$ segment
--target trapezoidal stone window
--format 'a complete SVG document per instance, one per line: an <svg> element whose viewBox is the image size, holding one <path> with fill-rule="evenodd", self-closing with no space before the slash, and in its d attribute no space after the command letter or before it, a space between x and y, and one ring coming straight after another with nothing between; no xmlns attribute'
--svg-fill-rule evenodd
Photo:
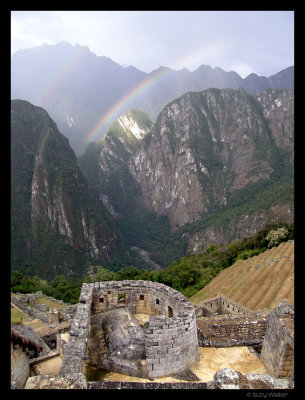
<svg viewBox="0 0 305 400"><path fill-rule="evenodd" d="M171 318L173 317L173 311L171 307L169 305L168 308L168 317Z"/></svg>
<svg viewBox="0 0 305 400"><path fill-rule="evenodd" d="M144 295L141 294L140 296L140 300L144 300Z"/></svg>
<svg viewBox="0 0 305 400"><path fill-rule="evenodd" d="M125 293L119 293L118 296L118 304L127 304L127 294Z"/></svg>

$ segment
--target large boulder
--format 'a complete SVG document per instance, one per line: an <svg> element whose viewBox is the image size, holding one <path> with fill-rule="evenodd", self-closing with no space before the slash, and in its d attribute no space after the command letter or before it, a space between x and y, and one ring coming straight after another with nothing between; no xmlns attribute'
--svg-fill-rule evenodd
<svg viewBox="0 0 305 400"><path fill-rule="evenodd" d="M252 374L242 375L241 373L230 368L223 368L215 373L214 378L214 387L217 389L285 389L289 388L289 383L287 379L276 379L267 374Z"/></svg>
<svg viewBox="0 0 305 400"><path fill-rule="evenodd" d="M91 363L97 367L112 371L139 377L144 377L147 375L146 366L146 357L144 331L141 325L127 307L119 307L100 314L96 314L91 320L91 335L89 339L89 350Z"/></svg>
<svg viewBox="0 0 305 400"><path fill-rule="evenodd" d="M31 377L28 379L26 384L25 389L87 389L87 383L86 379L84 375L80 373L76 373L72 374L68 374L64 376L60 375L53 376L45 375L39 375Z"/></svg>
<svg viewBox="0 0 305 400"><path fill-rule="evenodd" d="M128 309L125 307L123 308L118 308L104 313L103 318L103 325L106 343L108 348L108 353L119 358L132 360L145 358L145 346L144 333L143 329L138 321Z"/></svg>

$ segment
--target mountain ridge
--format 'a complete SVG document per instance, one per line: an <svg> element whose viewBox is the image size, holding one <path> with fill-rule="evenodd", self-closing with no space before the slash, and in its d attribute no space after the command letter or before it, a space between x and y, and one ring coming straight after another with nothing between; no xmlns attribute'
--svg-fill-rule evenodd
<svg viewBox="0 0 305 400"><path fill-rule="evenodd" d="M111 171L104 167L103 160L107 155L107 148L103 147L101 142L91 147L95 150L95 170L104 171L103 179L95 175L94 189L116 218L116 223L131 246L139 247L151 253L151 258L162 267L173 260L174 256L181 256L187 252L199 252L215 241L226 242L255 233L274 217L291 220L293 213L293 178L294 94L293 89L267 90L251 96L243 89L208 89L201 92L189 92L165 106L151 130L142 140L134 152L127 152L123 161L113 164ZM81 168L90 181L85 163L90 163L91 154L85 152L79 159ZM114 145L111 149L111 156L122 154ZM160 241L149 240L147 233L148 227L153 238L158 237ZM172 248L172 255L163 256L169 252L168 248Z"/></svg>
<svg viewBox="0 0 305 400"><path fill-rule="evenodd" d="M61 132L68 138L73 149L79 155L83 152L87 144L85 137L102 117L112 110L113 118L106 121L100 128L100 138L112 122L131 107L145 111L154 122L164 106L171 101L189 91L198 91L213 87L219 88L230 87L237 90L241 85L250 93L271 87L294 87L294 67L290 67L270 77L260 77L254 74L243 79L234 71L226 72L218 67L214 68L202 65L192 72L184 68L178 71L165 67L160 67L148 74L132 66L125 68L106 56L98 56L91 52L87 46L77 45L73 46L68 43L62 43L55 45L45 45L36 48L23 50L13 54L11 65L11 88L12 98L20 98L31 102L46 109L57 124Z"/></svg>

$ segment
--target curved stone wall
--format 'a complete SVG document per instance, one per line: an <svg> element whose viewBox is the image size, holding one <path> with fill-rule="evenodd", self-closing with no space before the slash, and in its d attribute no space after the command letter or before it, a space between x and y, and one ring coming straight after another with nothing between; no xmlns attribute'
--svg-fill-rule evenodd
<svg viewBox="0 0 305 400"><path fill-rule="evenodd" d="M70 372L82 372L86 349L89 332L90 316L119 307L127 307L133 314L142 313L150 315L149 321L144 324L144 335L146 363L144 375L151 378L174 374L183 369L190 363L199 359L199 353L195 310L192 304L179 292L163 284L140 280L136 281L128 280L122 281L98 282L90 284L83 284L76 315L72 323L69 342L66 346L62 365L60 373L64 374Z"/></svg>
<svg viewBox="0 0 305 400"><path fill-rule="evenodd" d="M199 358L199 354L195 310L192 304L179 292L165 285L155 282L139 280L127 280L123 281L98 282L94 284L92 303L92 312L97 313L121 306L126 307L134 314L141 313L150 315L149 322L144 325L147 376L151 378L174 374Z"/></svg>

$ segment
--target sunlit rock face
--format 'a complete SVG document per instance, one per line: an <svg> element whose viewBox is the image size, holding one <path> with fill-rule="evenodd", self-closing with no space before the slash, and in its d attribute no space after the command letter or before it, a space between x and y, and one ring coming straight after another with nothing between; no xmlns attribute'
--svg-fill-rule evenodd
<svg viewBox="0 0 305 400"><path fill-rule="evenodd" d="M293 90L288 90L263 92L258 98L258 103L242 89L238 90L226 89L210 89L202 92L189 93L169 104L160 114L154 128L141 147L129 160L129 170L141 187L146 205L158 214L165 214L169 217L172 229L194 221L214 207L226 206L228 197L235 191L244 188L247 184L270 178L277 166L273 151L278 148L291 158L293 138ZM276 129L275 124L280 115L283 121L280 129Z"/></svg>
<svg viewBox="0 0 305 400"><path fill-rule="evenodd" d="M117 221L132 246L150 251L151 236L163 239L166 235L181 232L180 239L188 242L186 248L191 252L202 251L211 243L227 242L251 235L273 220L291 221L293 217L293 202L283 197L292 192L294 128L294 89L267 90L250 95L242 88L238 90L213 88L198 92L190 92L167 104L159 115L154 125L144 113L135 112L123 114L109 129L104 138L93 148L88 148L80 160L80 165L106 208ZM208 218L218 218L219 213L225 214L226 223L208 224ZM152 233L143 241L138 237L149 229ZM259 193L262 199L256 199Z"/></svg>

